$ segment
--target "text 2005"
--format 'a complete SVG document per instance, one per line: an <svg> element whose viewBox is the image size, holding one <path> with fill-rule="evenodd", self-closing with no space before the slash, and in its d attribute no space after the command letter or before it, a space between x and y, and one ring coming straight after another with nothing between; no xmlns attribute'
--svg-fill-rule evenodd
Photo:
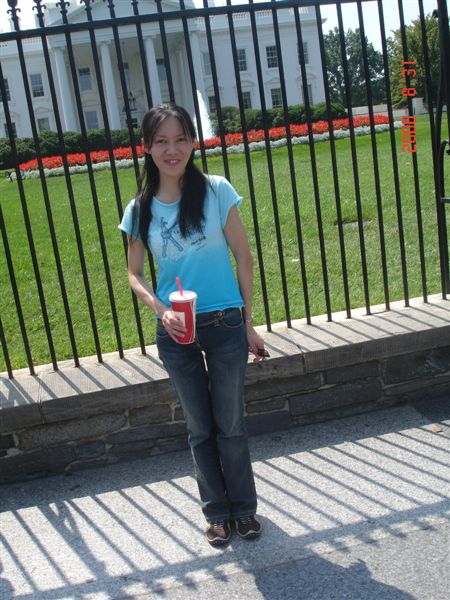
<svg viewBox="0 0 450 600"><path fill-rule="evenodd" d="M402 152L408 151L410 153L416 153L416 116L407 115L402 117ZM406 61L402 61L402 67L407 67L402 69L402 77L406 78L407 76L413 78L417 75L416 69L411 67L416 64L416 62ZM402 88L402 96L409 97L416 97L416 88L412 87Z"/></svg>

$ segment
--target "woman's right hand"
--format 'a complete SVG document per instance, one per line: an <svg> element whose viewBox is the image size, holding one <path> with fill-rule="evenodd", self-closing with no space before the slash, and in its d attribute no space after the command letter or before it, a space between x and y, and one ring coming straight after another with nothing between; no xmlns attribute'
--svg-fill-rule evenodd
<svg viewBox="0 0 450 600"><path fill-rule="evenodd" d="M163 325L165 329L171 338L176 342L178 342L177 336L182 338L186 333L186 328L180 318L176 315L175 315L171 309L167 308L163 313L160 318Z"/></svg>

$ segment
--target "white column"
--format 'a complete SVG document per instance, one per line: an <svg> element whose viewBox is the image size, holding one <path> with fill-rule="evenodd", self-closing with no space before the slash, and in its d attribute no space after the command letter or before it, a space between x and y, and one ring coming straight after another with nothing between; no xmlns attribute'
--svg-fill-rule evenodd
<svg viewBox="0 0 450 600"><path fill-rule="evenodd" d="M153 37L145 37L145 50L146 54L147 70L150 83L153 105L159 105L162 101L161 90L158 73L154 48L154 44Z"/></svg>
<svg viewBox="0 0 450 600"><path fill-rule="evenodd" d="M192 58L194 69L197 90L201 92L204 100L205 98L205 89L203 75L201 55L199 46L198 37L196 33L192 33L190 39Z"/></svg>
<svg viewBox="0 0 450 600"><path fill-rule="evenodd" d="M56 71L60 94L61 100L61 106L63 118L63 125L64 131L79 131L76 118L76 114L72 97L72 92L70 87L62 48L54 48L55 61L56 65Z"/></svg>
<svg viewBox="0 0 450 600"><path fill-rule="evenodd" d="M181 99L180 103L183 107L187 106L189 95L187 92L187 83L185 75L184 65L183 61L182 52L179 48L176 53L177 71L178 69L180 83L179 88L180 99Z"/></svg>
<svg viewBox="0 0 450 600"><path fill-rule="evenodd" d="M118 105L111 60L109 49L109 44L106 42L101 42L100 47L102 63L102 68L104 77L106 101L108 110L109 125L111 129L120 129L121 127L119 107Z"/></svg>

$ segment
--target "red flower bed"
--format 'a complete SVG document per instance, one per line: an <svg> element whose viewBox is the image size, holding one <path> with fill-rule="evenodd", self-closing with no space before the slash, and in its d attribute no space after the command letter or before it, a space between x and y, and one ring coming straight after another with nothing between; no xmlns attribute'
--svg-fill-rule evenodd
<svg viewBox="0 0 450 600"><path fill-rule="evenodd" d="M63 161L61 156L55 156L53 157L46 157L42 159L43 167L49 169L59 168L63 166ZM85 165L87 162L85 153L67 154L67 161L69 166ZM94 151L90 153L90 158L92 163L101 163L109 161L110 159L109 151L105 150L100 151ZM113 154L116 160L129 159L133 158L131 147L126 148L118 148L113 150ZM24 163L20 164L20 168L24 171L38 169L38 163L37 159L33 159ZM136 149L138 157L142 157L144 154L143 148L139 146Z"/></svg>
<svg viewBox="0 0 450 600"><path fill-rule="evenodd" d="M52 169L64 166L62 156L55 156L42 158L44 168ZM67 154L67 159L69 166L86 165L86 155L83 153ZM107 150L90 152L91 163L100 163L110 161L110 156ZM131 147L114 149L113 153L116 160L129 159L133 158ZM269 129L269 138L273 141L286 138L286 127L278 127ZM291 136L308 136L308 128L306 124L297 125L293 124L290 128ZM242 133L226 134L225 138L226 146L241 144L243 140ZM319 121L312 123L313 134L322 134L328 132L328 121ZM253 130L246 133L249 142L255 142L264 141L264 130ZM333 130L349 129L349 118L344 119L337 119L333 121ZM38 163L35 158L27 162L20 164L20 169L24 171L38 169ZM353 127L370 126L369 117L353 117ZM206 149L214 148L222 144L219 136L205 140L204 145ZM389 117L382 115L374 116L374 125L389 124ZM144 155L143 148L139 145L136 149L139 157ZM199 144L195 141L195 148L199 149Z"/></svg>

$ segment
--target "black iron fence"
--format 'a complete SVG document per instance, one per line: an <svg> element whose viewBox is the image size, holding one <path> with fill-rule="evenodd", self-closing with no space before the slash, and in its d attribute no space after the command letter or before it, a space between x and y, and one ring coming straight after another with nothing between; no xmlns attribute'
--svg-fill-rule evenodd
<svg viewBox="0 0 450 600"><path fill-rule="evenodd" d="M106 282L111 328L105 350L116 350L124 357L122 328L132 309L139 344L143 353L148 339L136 299L132 293L126 305L117 306L111 262L120 262L125 281L125 261L109 254L102 209L102 195L89 151L90 116L86 110L79 67L89 58L97 91L96 100L107 142L112 190L109 206L119 220L133 191L124 193L113 147L113 131L117 126L117 104L111 96L111 80L123 106L123 120L128 130L135 176L139 176L138 142L135 138L136 99L130 89L127 49L132 38L138 57L141 105L150 106L165 97L190 104L196 119L202 168L208 172L201 88L209 101L217 122L223 172L227 178L233 179L224 125L223 86L233 86L242 129L243 161L251 208L252 236L257 262L263 318L270 331L276 294L287 325L302 315L311 323L311 294L321 296L329 321L335 308L332 301L337 273L342 296L339 307L352 317L351 278L356 269L360 275L366 312L371 313L371 291L367 251L367 232L364 216L363 176L373 178L373 199L376 205L378 250L385 308L390 310L390 263L385 236L382 165L377 144L371 65L366 30L376 28L381 46L383 94L389 119L390 155L387 160L392 170L392 195L395 200L400 273L405 304L410 304L410 277L419 277L423 300L429 296L425 255L430 251L424 235L420 164L415 142L416 120L413 108L414 79L418 67L412 57L401 0L397 4L406 105L403 123L403 150L407 150L412 174L408 190L402 189L399 141L394 125L392 55L387 39L389 25L384 18L385 2L377 0L377 23L365 23L363 9L368 0L355 2L361 47L362 84L365 90L370 132L370 165L361 164L354 123L354 83L350 76L342 7L347 1L286 0L237 5L211 6L204 0L202 7L156 1L156 11L149 12L154 3L83 0L73 13L68 2L58 2L59 15L48 15L42 0L34 0L36 28L21 30L17 1L7 0L13 31L0 34L0 86L3 122L14 165L16 202L25 231L31 266L15 262L16 233L13 221L3 218L7 203L0 202L0 222L4 251L2 294L11 298L2 304L0 334L5 366L11 378L19 360L10 356L11 337L20 338L30 373L34 375L35 351L28 332L36 326L27 320L24 291L17 281L17 272L26 270L35 282L39 303L40 319L53 368L58 369L59 359L52 322L55 300L49 305L42 273L43 256L34 243L35 205L30 200L31 189L21 170L16 140L18 107L11 104L11 83L6 71L9 54L14 53L25 98L21 111L26 113L35 150L43 203L39 218L48 222L48 237L45 255L52 256L60 306L64 312L66 329L64 359L70 356L79 367L78 336L89 329L99 362L104 351L97 326L106 310L96 308L92 290ZM450 74L448 16L446 2L437 2L435 18L440 30L440 82L436 96L423 1L417 0L429 125L433 189L427 192L435 211L435 248L439 269L439 287L444 299L450 290L444 167L447 142L441 140L443 115L450 135L449 117L442 109L449 97ZM69 298L67 277L61 256L61 236L55 223L55 190L46 176L41 145L39 112L35 105L40 92L35 66L28 50L32 44L39 44L39 58L48 87L51 109L61 151L64 184L70 209L65 221L66 230L73 229L76 259L80 264L80 278L75 285L79 296L86 299L86 323L72 317L76 300ZM349 121L349 161L346 166L352 183L355 207L359 265L349 264L343 208L341 168L332 116L333 98L321 6L334 5L338 22L341 78ZM315 236L320 257L320 282L312 290L304 241L313 225L302 215L303 190L294 141L289 124L293 89L285 70L292 60L298 61L298 104L303 104L306 118ZM266 169L264 194L271 199L271 235L276 244L277 281L267 282L266 234L260 230L261 211L248 131L248 74L242 63L251 57L254 68L251 74L255 103L261 110ZM80 196L69 163L64 134L71 119L79 128L86 157L89 188L102 267L88 268L80 211ZM314 80L326 113L329 153L330 188L324 200L314 139L311 76ZM275 75L277 85L275 97L285 125L285 159L282 170L270 140L269 107L268 80ZM323 219L324 201L334 203L337 233L336 256L329 257ZM221 19L229 46L233 81L221 79L217 24ZM417 234L415 247L408 249L403 218L405 198L414 198ZM294 287L289 281L288 246L297 249L298 279ZM295 236L286 242L283 230L287 204L292 207L288 219L295 224ZM270 32L270 57L261 56L261 39ZM408 267L408 253L418 254L418 271L412 275ZM287 52L283 41L288 26L297 43ZM196 34L201 28L208 60L202 59ZM107 41L113 45L114 73L104 48ZM247 56L242 55L242 30L245 22ZM75 114L69 114L65 95L69 90ZM280 194L280 177L289 181L287 193ZM150 277L156 285L155 267L149 256ZM302 296L301 315L295 302L292 296ZM123 235L122 250L126 261L126 239ZM270 60L270 76L264 59ZM313 40L307 48L304 39Z"/></svg>

